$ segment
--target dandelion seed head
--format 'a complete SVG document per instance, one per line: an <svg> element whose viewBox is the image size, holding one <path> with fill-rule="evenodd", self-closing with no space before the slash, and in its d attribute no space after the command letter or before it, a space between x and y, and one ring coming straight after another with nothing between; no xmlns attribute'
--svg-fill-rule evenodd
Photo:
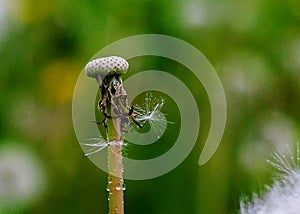
<svg viewBox="0 0 300 214"><path fill-rule="evenodd" d="M292 214L299 213L300 209L300 168L299 161L300 157L299 150L299 144L298 142L296 150L294 154L293 154L288 146L288 155L280 153L274 153L271 160L266 161L275 168L277 172L274 178L274 184L271 186L266 186L266 192L263 196L253 195L253 198L251 202L247 202L243 201L240 204L241 207L240 212L242 214L281 214Z"/></svg>
<svg viewBox="0 0 300 214"><path fill-rule="evenodd" d="M15 210L19 207L22 207L28 205L38 198L44 189L45 187L45 176L42 167L39 162L31 152L25 147L16 144L10 143L6 143L1 145L0 152L0 210L5 210L6 208Z"/></svg>
<svg viewBox="0 0 300 214"><path fill-rule="evenodd" d="M243 138L244 143L240 145L239 149L240 149L239 156L242 167L250 173L264 173L266 165L265 160L268 155L276 151L280 151L280 153L284 155L289 156L289 150L287 146L283 142L296 142L296 127L291 119L284 114L280 112L274 111L265 112L256 119L254 120L252 125L248 129Z"/></svg>

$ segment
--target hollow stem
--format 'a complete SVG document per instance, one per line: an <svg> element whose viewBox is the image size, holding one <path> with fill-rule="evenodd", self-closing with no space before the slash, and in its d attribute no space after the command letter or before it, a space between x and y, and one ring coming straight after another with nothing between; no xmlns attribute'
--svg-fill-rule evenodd
<svg viewBox="0 0 300 214"><path fill-rule="evenodd" d="M123 141L120 134L121 128L121 123L120 119L116 118L108 121L108 137L110 141L108 148L108 190L109 194L108 198L109 202L109 214L124 214L124 207L123 184L123 172L122 151Z"/></svg>

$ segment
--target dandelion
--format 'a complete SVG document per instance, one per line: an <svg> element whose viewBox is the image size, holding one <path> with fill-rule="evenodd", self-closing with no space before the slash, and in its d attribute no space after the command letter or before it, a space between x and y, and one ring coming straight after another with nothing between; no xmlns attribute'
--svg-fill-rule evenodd
<svg viewBox="0 0 300 214"><path fill-rule="evenodd" d="M145 109L128 105L127 93L123 86L122 75L126 73L129 67L128 63L124 58L116 56L111 56L109 57L97 58L87 63L85 67L85 74L89 77L94 78L98 84L100 95L100 99L97 106L99 112L105 118L100 122L95 121L97 125L103 125L106 132L106 141L101 137L88 139L89 142L81 145L89 147L88 151L85 155L92 155L107 148L108 179L109 187L109 211L111 214L124 212L123 188L119 188L123 185L123 142L128 126L133 126L134 123L141 130L148 120L150 127L158 127L158 132L163 132L163 128L166 126L164 116L160 111L164 102L157 102L152 109L152 96L147 96L148 102L146 102Z"/></svg>
<svg viewBox="0 0 300 214"><path fill-rule="evenodd" d="M33 202L41 193L44 188L44 179L45 177L41 167L37 160L34 157L25 147L8 143L4 143L6 144L1 145L0 152L0 213L7 211L14 212L12 213L18 212L18 209L21 209Z"/></svg>
<svg viewBox="0 0 300 214"><path fill-rule="evenodd" d="M106 136L106 141L101 137L92 138L88 140L88 143L81 144L89 148L85 156L92 155L101 151L107 147L107 163L108 173L109 211L110 214L120 213L120 214L124 213L123 186L124 186L123 177L123 155L124 139L129 131L128 127L136 126L141 129L148 123L157 133L158 138L161 136L167 124L165 117L160 111L163 107L164 101L163 99L152 99L152 94L147 94L145 105L141 107L139 106L129 106L128 104L127 93L123 86L122 75L126 73L129 67L129 65L127 61L121 57L115 56L108 57L98 58L87 63L85 67L85 74L89 77L94 78L97 82L99 88L100 96L97 107L99 113L105 118L100 122L95 121L97 125L104 125Z"/></svg>
<svg viewBox="0 0 300 214"><path fill-rule="evenodd" d="M293 154L287 145L288 152L288 156L283 153L274 153L272 156L274 160L268 160L268 163L272 165L276 170L276 175L274 178L274 184L271 186L266 186L266 193L261 197L255 194L251 202L246 202L242 201L240 213L243 214L253 214L251 213L260 214L294 214L300 212L300 151L299 144L298 142L295 154Z"/></svg>
<svg viewBox="0 0 300 214"><path fill-rule="evenodd" d="M109 192L109 213L113 214L120 213L120 214L124 213L124 207L123 190L118 187L123 184L123 153L122 155L123 145L123 140L121 135L122 127L125 123L129 123L129 116L135 123L136 121L132 115L133 109L128 106L127 94L125 89L123 88L122 79L122 74L127 72L129 65L127 61L121 57L115 56L108 57L98 58L87 63L85 67L85 74L89 77L96 79L99 89L100 95L100 99L97 106L98 108L98 112L102 114L105 118L100 122L96 122L96 124L104 126L106 131L106 141L99 139L89 139L95 142L85 145L91 147L92 151L85 154L90 155L100 151L107 147L108 148L107 159L108 159L107 163L109 175L108 174Z"/></svg>

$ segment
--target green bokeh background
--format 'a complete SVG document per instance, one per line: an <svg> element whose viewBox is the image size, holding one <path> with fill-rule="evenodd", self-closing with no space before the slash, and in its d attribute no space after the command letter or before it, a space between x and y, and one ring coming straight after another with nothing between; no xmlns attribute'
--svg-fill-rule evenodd
<svg viewBox="0 0 300 214"><path fill-rule="evenodd" d="M185 41L199 49L210 61L222 81L228 105L227 124L222 143L211 160L204 166L198 166L198 159L208 133L210 122L210 107L206 93L199 81L182 66L173 61L157 57L138 58L130 60L130 72L124 78L139 71L150 69L164 70L173 74L183 80L197 98L201 117L201 126L199 138L191 154L176 169L161 177L143 181L126 181L125 202L125 213L163 214L168 213L235 213L239 210L239 198L257 191L263 186L271 183L272 170L265 162L275 150L284 150L285 145L294 145L299 139L300 113L299 109L300 85L300 2L296 0L279 1L205 0L189 0L185 1L165 0L125 0L80 0L76 1L62 0L43 1L33 0L0 0L0 96L0 149L19 146L30 153L34 161L27 161L36 171L26 176L26 171L9 171L14 165L5 164L4 170L0 169L0 213L108 213L106 185L107 175L84 157L73 130L71 113L73 92L78 76L89 59L103 47L122 38L145 33L170 35ZM14 192L16 185L12 185L12 198L3 193L9 180L13 184L23 175L28 179L39 178L40 183L31 187L37 190L33 197L16 200ZM161 152L156 144L153 154L159 154L170 148L178 133L178 123L169 126L165 144L161 141ZM171 99L163 109L168 115L169 121L178 121L177 108ZM142 159L143 151L129 147L127 152ZM19 156L12 152L10 155L18 160Z"/></svg>

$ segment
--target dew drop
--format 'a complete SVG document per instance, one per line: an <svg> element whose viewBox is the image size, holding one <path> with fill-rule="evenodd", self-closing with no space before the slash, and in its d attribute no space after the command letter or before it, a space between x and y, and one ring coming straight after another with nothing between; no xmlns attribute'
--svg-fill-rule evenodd
<svg viewBox="0 0 300 214"><path fill-rule="evenodd" d="M106 189L106 191L110 192L110 184L107 184Z"/></svg>
<svg viewBox="0 0 300 214"><path fill-rule="evenodd" d="M122 191L126 190L126 186L125 183L121 184L122 183L118 183L116 187L115 188L117 191L124 190Z"/></svg>

